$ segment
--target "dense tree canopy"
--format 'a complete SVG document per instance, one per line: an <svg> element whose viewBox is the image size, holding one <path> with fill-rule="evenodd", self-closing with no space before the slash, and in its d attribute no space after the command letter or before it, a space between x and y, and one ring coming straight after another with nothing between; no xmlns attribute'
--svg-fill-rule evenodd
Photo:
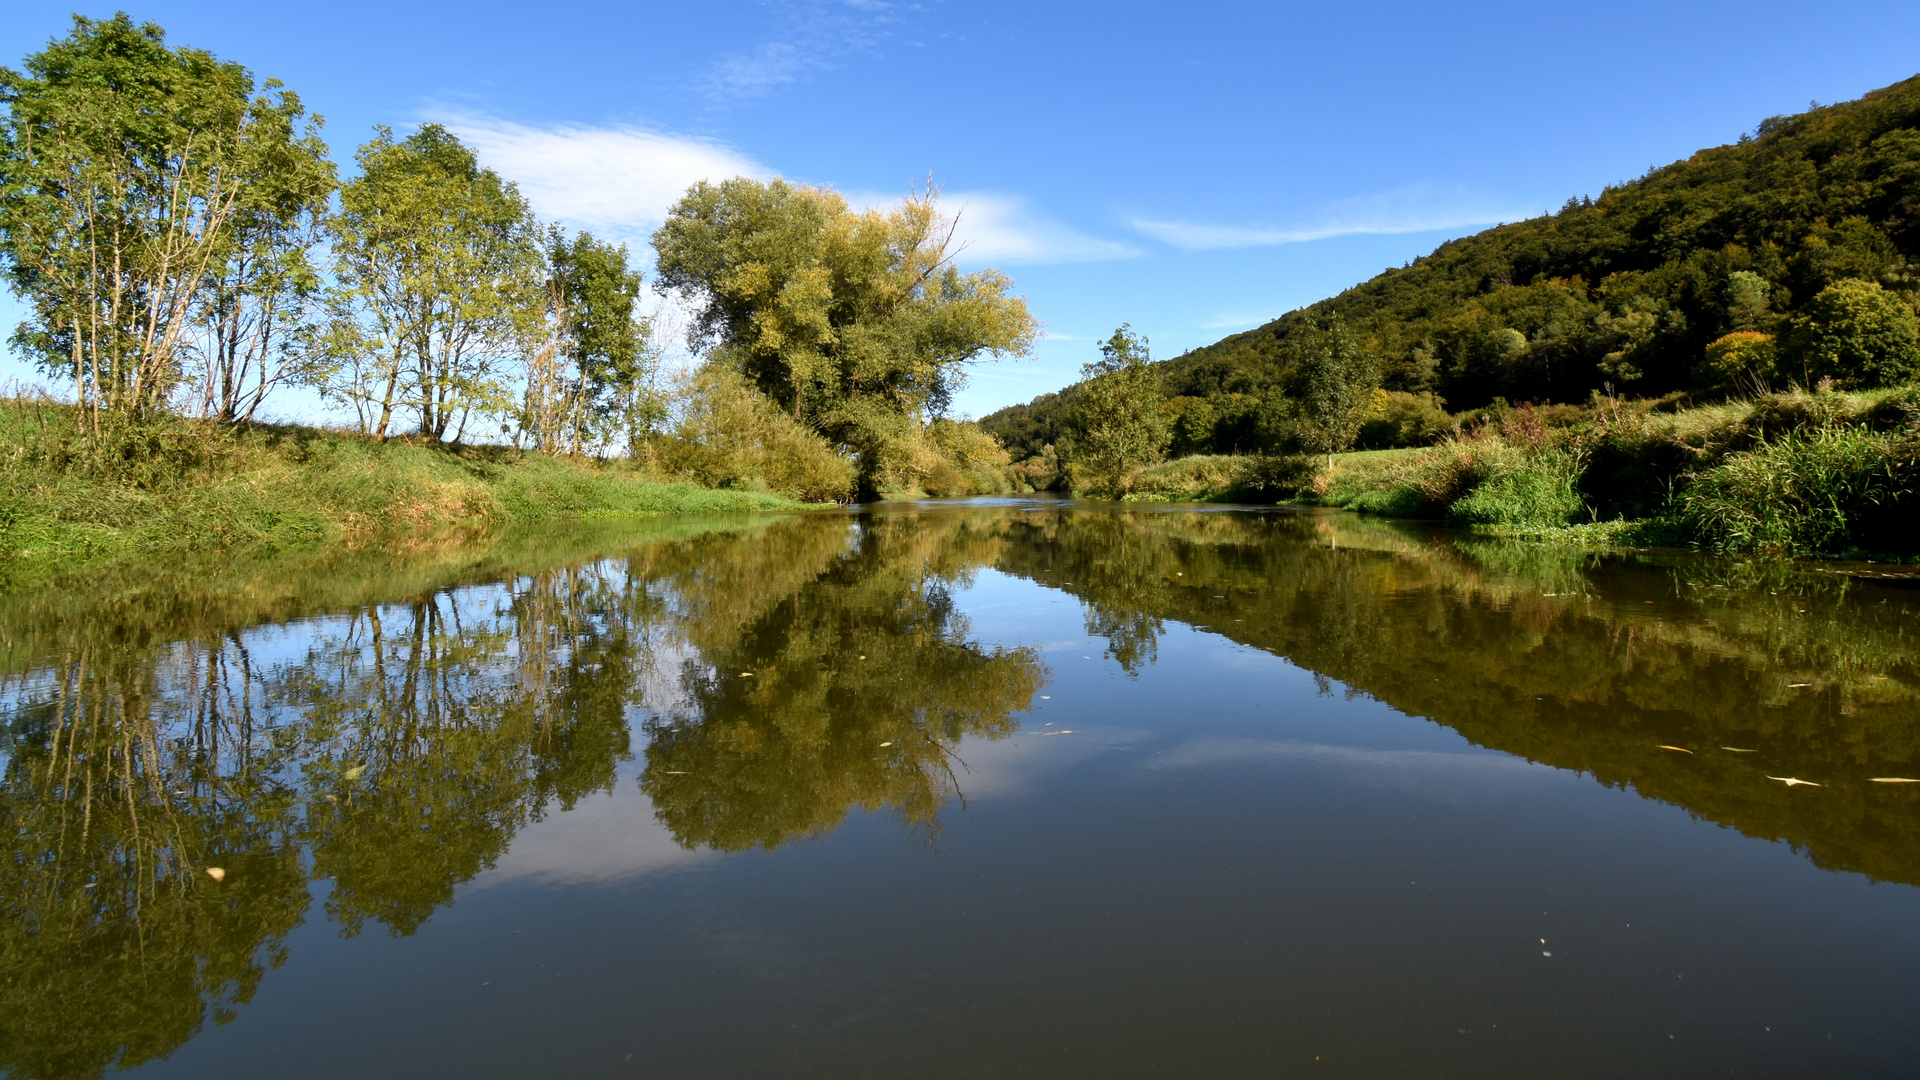
<svg viewBox="0 0 1920 1080"><path fill-rule="evenodd" d="M944 413L969 364L985 355L1025 354L1037 326L1005 276L991 269L963 273L953 264L952 225L937 212L932 190L908 199L891 212L851 210L842 196L825 189L739 178L718 184L698 183L676 206L652 239L658 255L657 290L686 297L696 308L690 342L716 362L734 367L783 408L858 458L864 487L872 490L910 481L925 417Z"/></svg>
<svg viewBox="0 0 1920 1080"><path fill-rule="evenodd" d="M1920 282L1920 78L1844 103L1766 120L1736 143L1706 150L1588 198L1570 199L1559 212L1467 236L1321 302L1162 363L1172 399L1208 399L1231 421L1247 411L1239 405L1286 381L1296 336L1335 313L1383 363L1386 389L1406 393L1436 392L1454 409L1476 408L1500 396L1513 401L1579 401L1610 384L1618 392L1648 396L1726 386L1725 374L1708 359L1707 347L1731 332L1779 333L1799 317L1820 318L1815 299L1843 281L1872 284L1911 313ZM1843 385L1867 386L1903 377L1904 366L1840 349L1826 368ZM982 426L1014 441L1048 425L1060 399L988 416ZM1875 357L1909 356L1897 314L1887 306ZM1242 431L1225 420L1208 450L1233 451ZM1864 285L1846 285L1842 293L1857 296Z"/></svg>

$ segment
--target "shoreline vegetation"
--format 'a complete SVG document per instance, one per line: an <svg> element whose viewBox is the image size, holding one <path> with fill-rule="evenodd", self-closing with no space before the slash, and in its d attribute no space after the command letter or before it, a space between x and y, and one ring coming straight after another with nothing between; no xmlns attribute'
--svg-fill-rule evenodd
<svg viewBox="0 0 1920 1080"><path fill-rule="evenodd" d="M1144 339L1122 325L1076 384L985 416L980 425L1009 449L1022 485L1112 498L1310 503L1559 543L1699 547L1772 556L1919 559L1920 472L1920 76L1846 102L1764 120L1750 133L1537 217L1465 236L1327 299L1168 360L1150 360Z"/></svg>
<svg viewBox="0 0 1920 1080"><path fill-rule="evenodd" d="M19 580L34 567L167 552L426 543L520 523L792 509L885 498L1063 491L1102 499L1310 504L1574 545L1691 546L1752 555L1920 560L1920 378L1920 76L1853 101L1763 121L1753 133L1537 218L1485 230L1256 329L1162 361L1123 323L1071 386L973 422L950 411L974 364L1029 354L1042 328L1004 273L957 266L954 226L930 183L886 209L856 209L832 189L745 178L693 184L652 235L651 288L687 325L648 315L628 248L537 219L521 192L441 125L372 132L344 180L298 94L126 17L86 20L0 76L0 269L27 309L9 344L60 389L0 396L0 580ZM294 389L326 402L341 429L260 422ZM674 374L663 359L683 344L695 362Z"/></svg>
<svg viewBox="0 0 1920 1080"><path fill-rule="evenodd" d="M999 270L958 268L953 223L930 182L885 209L857 209L829 188L743 178L693 184L651 236L653 312L641 303L645 276L626 247L538 218L513 180L485 167L453 131L429 123L407 134L376 126L342 178L316 116L292 89L198 48L170 45L162 28L122 15L73 19L70 32L0 74L0 268L25 311L8 344L55 388L0 397L0 574L16 580L23 565L137 553L415 540L517 522L790 509L901 494L966 494L1011 491L1004 449L948 407L972 364L1028 353L1040 327ZM330 428L265 423L292 390L324 403ZM695 363L666 363L683 344Z"/></svg>
<svg viewBox="0 0 1920 1080"><path fill-rule="evenodd" d="M1129 479L1126 501L1250 501L1333 507L1390 518L1435 521L1489 535L1582 546L1697 547L1729 553L1913 562L1920 551L1911 523L1920 517L1920 386L1850 393L1835 390L1795 391L1690 408L1667 402L1604 401L1587 408L1521 406L1482 417L1476 426L1426 446L1341 453L1329 460L1305 456L1191 456L1140 468Z"/></svg>
<svg viewBox="0 0 1920 1080"><path fill-rule="evenodd" d="M656 476L625 461L568 457L501 446L465 446L418 438L386 439L292 425L231 425L192 419L151 420L94 435L72 405L19 398L0 401L0 454L6 465L0 484L0 564L7 576L129 556L382 545L418 546L469 538L514 524L798 509L813 505L765 491L715 489Z"/></svg>

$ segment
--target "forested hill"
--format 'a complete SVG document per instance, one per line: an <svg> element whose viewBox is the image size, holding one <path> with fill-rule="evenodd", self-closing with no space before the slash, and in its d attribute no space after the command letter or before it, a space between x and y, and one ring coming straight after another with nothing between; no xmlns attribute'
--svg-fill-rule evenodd
<svg viewBox="0 0 1920 1080"><path fill-rule="evenodd" d="M1706 345L1733 330L1778 331L1822 288L1842 278L1874 280L1912 305L1920 279L1920 76L1848 102L1763 121L1755 133L1607 189L1596 199L1570 199L1559 212L1450 241L1430 254L1308 307L1161 363L1169 396L1227 404L1264 395L1284 373L1289 336L1314 320L1336 313L1386 361L1388 390L1438 393L1454 411L1483 405L1497 396L1513 401L1580 401L1609 382L1622 394L1650 396L1712 384L1704 356ZM1051 428L1059 394L990 415L982 423L1019 453Z"/></svg>

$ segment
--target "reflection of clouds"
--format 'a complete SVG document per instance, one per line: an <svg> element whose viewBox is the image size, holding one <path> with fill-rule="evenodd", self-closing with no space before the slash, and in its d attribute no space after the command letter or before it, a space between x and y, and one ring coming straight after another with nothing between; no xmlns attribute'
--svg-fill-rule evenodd
<svg viewBox="0 0 1920 1080"><path fill-rule="evenodd" d="M1144 764L1149 768L1209 768L1229 764L1286 764L1323 766L1339 772L1342 779L1371 786L1385 787L1456 802L1464 795L1487 795L1535 786L1560 775L1562 771L1505 753L1375 749L1297 742L1228 737L1194 739L1153 755Z"/></svg>
<svg viewBox="0 0 1920 1080"><path fill-rule="evenodd" d="M987 796L1004 797L1026 793L1047 776L1071 767L1104 752L1132 750L1150 736L1147 730L1104 725L1088 728L1069 718L1075 712L1063 709L1053 728L1045 727L1048 711L1043 708L1028 714L1019 733L1001 742L963 741L956 751L970 771L962 770L955 764L961 790L970 799ZM1072 728L1071 735L1046 736L1047 731Z"/></svg>
<svg viewBox="0 0 1920 1080"><path fill-rule="evenodd" d="M571 811L550 810L546 817L523 828L494 868L476 880L476 886L507 883L565 884L606 884L660 872L691 869L720 858L715 852L684 850L655 818L651 801L629 783L622 783L612 794L600 793L580 800Z"/></svg>

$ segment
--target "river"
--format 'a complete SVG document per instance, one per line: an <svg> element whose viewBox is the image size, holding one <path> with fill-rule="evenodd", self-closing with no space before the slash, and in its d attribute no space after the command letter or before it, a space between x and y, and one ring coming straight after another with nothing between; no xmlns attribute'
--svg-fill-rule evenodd
<svg viewBox="0 0 1920 1080"><path fill-rule="evenodd" d="M1015 498L563 529L466 544L172 563L83 574L0 591L0 815L12 847L0 870L0 1075L48 1080L102 1076L445 1077L1524 1077L1910 1075L1920 1047L1920 743L1920 590L1804 567L1669 553L1595 555L1312 511L1124 506Z"/></svg>

